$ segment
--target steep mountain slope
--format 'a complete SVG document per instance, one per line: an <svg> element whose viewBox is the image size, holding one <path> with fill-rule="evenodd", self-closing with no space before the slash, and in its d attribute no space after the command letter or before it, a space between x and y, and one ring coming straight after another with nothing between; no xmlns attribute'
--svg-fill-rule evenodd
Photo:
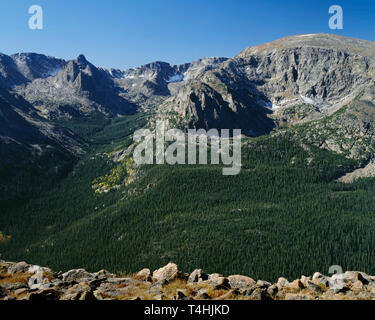
<svg viewBox="0 0 375 320"><path fill-rule="evenodd" d="M0 86L7 89L12 89L18 85L25 85L39 78L46 78L56 74L67 64L64 60L46 56L41 54L31 53L22 53L9 56L0 53Z"/></svg>
<svg viewBox="0 0 375 320"><path fill-rule="evenodd" d="M311 144L343 154L348 157L361 160L364 165L375 157L375 94L374 87L370 86L362 90L356 97L349 101L336 112L319 120L315 120L293 127L288 130L293 132L297 141L305 142Z"/></svg>
<svg viewBox="0 0 375 320"><path fill-rule="evenodd" d="M66 165L74 159L84 153L85 142L76 134L70 130L54 125L39 117L30 104L19 96L15 96L0 88L0 188L4 185L13 184L17 177L30 171L53 175L60 174Z"/></svg>
<svg viewBox="0 0 375 320"><path fill-rule="evenodd" d="M361 91L374 85L375 73L375 43L333 35L315 34L288 37L263 45L246 49L237 56L228 60L216 68L206 72L198 78L187 83L176 96L169 99L159 108L159 117L167 117L186 127L202 127L206 128L217 127L242 128L255 135L266 133L286 119L284 115L289 113L288 118L294 119L302 107L308 118L319 119L331 114L356 97ZM296 110L285 112L291 106Z"/></svg>
<svg viewBox="0 0 375 320"><path fill-rule="evenodd" d="M65 67L67 63L65 60L40 54L32 53L18 53L10 56L14 62L17 67L17 70L27 79L31 82L32 81L39 78L45 78L56 75L60 71Z"/></svg>
<svg viewBox="0 0 375 320"><path fill-rule="evenodd" d="M18 69L16 64L14 60L10 57L6 55L2 54L0 54L0 85L1 87L9 89L16 85L29 82L28 81L28 80Z"/></svg>
<svg viewBox="0 0 375 320"><path fill-rule="evenodd" d="M52 76L65 67L66 62L63 60L32 53L25 53L8 56L2 54L0 57L0 116L1 166L5 165L9 168L20 167L31 164L35 160L39 159L43 156L53 158L57 155L61 159L65 158L64 153L75 154L82 154L83 140L71 131L57 126L40 116L34 106L21 95L22 90L33 82L39 79L45 79ZM51 164L56 162L51 160Z"/></svg>

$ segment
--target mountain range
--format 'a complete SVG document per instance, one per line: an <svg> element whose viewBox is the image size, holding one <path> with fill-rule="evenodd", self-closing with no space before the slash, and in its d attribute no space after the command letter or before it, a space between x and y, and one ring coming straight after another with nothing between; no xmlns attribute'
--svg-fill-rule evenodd
<svg viewBox="0 0 375 320"><path fill-rule="evenodd" d="M340 264L347 270L361 270L373 275L375 262L373 228L375 155L375 43L331 34L307 34L286 37L273 42L247 48L233 58L204 58L194 62L176 65L158 61L128 70L108 69L95 66L82 55L70 61L33 53L0 56L0 249L7 260L22 261L63 269L81 267L91 270L104 267L113 272L121 271L134 272L146 266L154 268L174 260L186 270L199 266L209 271L230 274L250 274L254 277L271 280L281 275L294 277L315 272L327 273L329 266ZM238 176L222 177L220 166L164 165L137 166L132 159L133 134L136 129L153 126L156 120L169 120L169 125L185 130L192 128L242 129L242 170Z"/></svg>
<svg viewBox="0 0 375 320"><path fill-rule="evenodd" d="M70 61L33 53L25 53L0 56L0 112L2 124L2 149L34 149L44 144L72 152L80 151L83 142L71 132L62 129L53 124L53 120L65 120L99 113L109 118L141 112L156 113L157 118L167 118L183 128L241 128L246 135L255 136L269 133L275 128L302 123L313 123L329 116L356 100L355 111L352 107L341 115L340 125L331 121L322 128L306 130L312 143L342 152L350 152L359 157L357 148L366 148L366 152L374 152L362 138L371 139L373 133L372 129L375 74L375 46L372 42L324 34L312 34L287 37L274 42L246 49L233 58L206 58L190 63L173 66L164 62L154 62L134 69L124 70L97 68L82 55ZM330 137L320 137L325 130L338 130L349 136L353 143L343 144ZM354 121L354 116L358 116L358 121Z"/></svg>
<svg viewBox="0 0 375 320"><path fill-rule="evenodd" d="M69 152L80 152L82 145L79 137L70 132L57 127L53 124L54 120L66 120L83 117L98 113L109 118L136 113L143 109L157 104L173 94L189 80L223 62L226 58L209 58L186 64L173 66L164 62L155 62L134 69L122 70L98 68L86 60L85 56L81 55L74 60L69 61L32 53L22 53L9 56L0 54L0 116L2 123L1 134L2 150L10 150L2 153L3 159L17 149L21 153L26 151L29 153L43 145L53 146Z"/></svg>

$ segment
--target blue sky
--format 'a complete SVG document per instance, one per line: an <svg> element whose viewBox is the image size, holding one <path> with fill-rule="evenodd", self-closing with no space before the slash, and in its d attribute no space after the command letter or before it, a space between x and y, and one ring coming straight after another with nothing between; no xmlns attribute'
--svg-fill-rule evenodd
<svg viewBox="0 0 375 320"><path fill-rule="evenodd" d="M324 32L375 41L375 0L295 0L291 1L281 0L116 0L0 0L0 52L8 54L19 52L36 52L68 59L73 59L82 53L97 66L125 69L158 60L176 64L192 61L202 57L221 56L230 57L235 55L246 47L271 41L287 35ZM28 26L29 6L39 4L44 10L44 30L30 30ZM330 30L328 26L329 15L328 8L335 4L341 5L344 11L344 30Z"/></svg>

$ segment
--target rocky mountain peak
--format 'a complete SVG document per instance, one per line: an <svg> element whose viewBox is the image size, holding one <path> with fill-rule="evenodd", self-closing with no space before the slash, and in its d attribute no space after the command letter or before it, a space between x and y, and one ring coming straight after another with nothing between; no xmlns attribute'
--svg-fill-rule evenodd
<svg viewBox="0 0 375 320"><path fill-rule="evenodd" d="M82 54L81 54L76 58L75 62L83 69L86 68L86 67L89 63L85 56Z"/></svg>

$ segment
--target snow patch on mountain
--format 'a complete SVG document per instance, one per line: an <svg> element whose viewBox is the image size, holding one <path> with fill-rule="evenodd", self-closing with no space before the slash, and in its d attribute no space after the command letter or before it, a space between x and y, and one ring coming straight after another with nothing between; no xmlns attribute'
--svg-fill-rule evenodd
<svg viewBox="0 0 375 320"><path fill-rule="evenodd" d="M273 102L269 101L265 103L267 105L265 106L274 110L278 109L281 107L277 105L272 103Z"/></svg>
<svg viewBox="0 0 375 320"><path fill-rule="evenodd" d="M44 77L51 77L56 76L59 72L63 70L63 68L59 68L61 67L57 68L53 70L51 70L44 74Z"/></svg>
<svg viewBox="0 0 375 320"><path fill-rule="evenodd" d="M316 102L312 99L302 95L300 95L303 101L308 104L315 105Z"/></svg>
<svg viewBox="0 0 375 320"><path fill-rule="evenodd" d="M168 80L165 81L168 83L179 82L183 81L184 77L182 74L176 74L172 76L170 76Z"/></svg>

